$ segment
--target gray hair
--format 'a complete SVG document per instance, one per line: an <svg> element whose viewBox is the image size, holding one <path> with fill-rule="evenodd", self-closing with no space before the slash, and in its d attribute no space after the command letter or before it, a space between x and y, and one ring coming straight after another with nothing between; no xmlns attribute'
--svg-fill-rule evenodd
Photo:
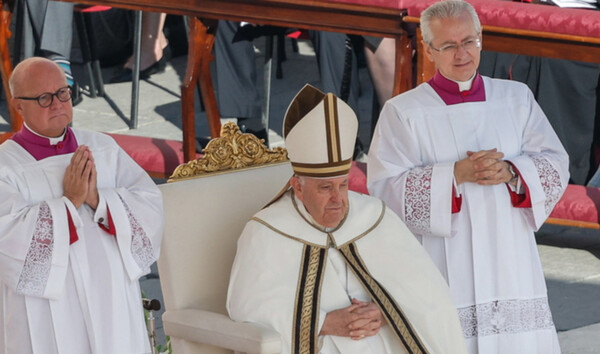
<svg viewBox="0 0 600 354"><path fill-rule="evenodd" d="M465 1L461 0L447 0L435 3L421 13L420 21L420 25L422 33L423 41L428 44L431 44L433 40L433 35L431 31L430 22L434 19L457 18L465 14L470 15L477 33L481 33L481 24L478 16L472 5Z"/></svg>
<svg viewBox="0 0 600 354"><path fill-rule="evenodd" d="M294 174L294 175L300 183L301 186L304 186L306 181L305 176Z"/></svg>

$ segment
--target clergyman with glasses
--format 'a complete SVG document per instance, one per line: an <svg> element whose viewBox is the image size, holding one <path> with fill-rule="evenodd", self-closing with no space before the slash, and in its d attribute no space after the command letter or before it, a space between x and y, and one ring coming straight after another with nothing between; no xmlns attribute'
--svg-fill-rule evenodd
<svg viewBox="0 0 600 354"><path fill-rule="evenodd" d="M547 298L547 292L533 232L542 225L566 188L569 178L567 153L527 86L521 83L484 77L477 73L482 43L482 29L477 13L468 2L449 0L435 3L422 12L420 21L425 55L437 68L433 79L388 101L384 106L375 131L368 158L368 187L371 194L384 200L405 222L428 252L448 283L458 312L469 353L544 353L559 353L560 349Z"/></svg>
<svg viewBox="0 0 600 354"><path fill-rule="evenodd" d="M9 81L15 109L23 116L23 128L0 146L0 290L0 353L52 353L71 354L94 353L150 353L150 343L147 335L138 279L150 271L150 265L158 258L163 226L162 197L155 183L108 135L70 128L73 114L70 88L60 67L47 58L31 57L16 66Z"/></svg>

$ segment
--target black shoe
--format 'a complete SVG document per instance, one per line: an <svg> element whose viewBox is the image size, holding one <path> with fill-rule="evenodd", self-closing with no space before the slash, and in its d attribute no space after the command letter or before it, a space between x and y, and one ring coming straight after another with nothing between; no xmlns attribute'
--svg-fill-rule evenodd
<svg viewBox="0 0 600 354"><path fill-rule="evenodd" d="M167 62L171 59L171 50L168 44L163 50L163 54L161 58L156 62L147 68L140 71L140 77L147 78L154 74L161 73L165 71L166 66Z"/></svg>
<svg viewBox="0 0 600 354"><path fill-rule="evenodd" d="M358 137L357 136L356 140L353 153L353 159L354 161L358 161L365 162L366 160L367 155L364 150L364 146L362 142L360 141Z"/></svg>
<svg viewBox="0 0 600 354"><path fill-rule="evenodd" d="M209 137L197 137L195 138L196 144L196 152L199 153L203 153L203 151L211 140L211 138Z"/></svg>
<svg viewBox="0 0 600 354"><path fill-rule="evenodd" d="M171 58L171 53L170 46L167 45L163 50L163 54L161 58L156 62L151 65L145 69L140 71L139 78L142 80L148 79L151 75L159 73L164 72L167 63ZM110 79L110 83L115 83L128 82L132 81L133 73L131 69L127 68L122 68Z"/></svg>
<svg viewBox="0 0 600 354"><path fill-rule="evenodd" d="M72 106L75 106L82 102L83 98L79 84L75 81L71 87L71 96Z"/></svg>
<svg viewBox="0 0 600 354"><path fill-rule="evenodd" d="M240 124L242 125L238 125L242 133L249 133L254 135L255 136L259 139L263 139L265 141L263 142L266 147L269 147L267 130L265 128L258 130L248 129L245 124Z"/></svg>
<svg viewBox="0 0 600 354"><path fill-rule="evenodd" d="M131 69L127 68L122 68L112 76L109 81L111 83L117 83L128 82L132 81L133 74ZM140 74L140 79L144 79L141 76Z"/></svg>

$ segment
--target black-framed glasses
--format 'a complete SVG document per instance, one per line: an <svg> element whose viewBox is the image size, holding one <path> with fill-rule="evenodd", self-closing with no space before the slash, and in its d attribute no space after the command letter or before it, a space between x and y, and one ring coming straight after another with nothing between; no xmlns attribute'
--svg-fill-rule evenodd
<svg viewBox="0 0 600 354"><path fill-rule="evenodd" d="M57 90L55 93L46 92L36 97L15 97L16 99L37 101L37 102L42 108L46 108L52 105L55 95L57 99L62 102L66 102L71 99L72 90L70 86L66 86Z"/></svg>
<svg viewBox="0 0 600 354"><path fill-rule="evenodd" d="M479 38L472 38L474 39L469 39L459 44L448 44L443 46L439 48L435 48L431 43L428 44L430 48L442 54L450 55L454 55L458 52L458 48L461 47L466 51L470 51L476 48L481 48L481 42Z"/></svg>

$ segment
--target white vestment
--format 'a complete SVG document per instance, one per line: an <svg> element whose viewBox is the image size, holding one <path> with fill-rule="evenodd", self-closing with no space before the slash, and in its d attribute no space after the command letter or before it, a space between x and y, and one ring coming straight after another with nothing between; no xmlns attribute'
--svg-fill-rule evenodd
<svg viewBox="0 0 600 354"><path fill-rule="evenodd" d="M158 258L163 226L162 201L160 191L144 171L108 135L73 129L78 145L87 145L91 149L97 171L97 182L99 197L98 211L106 206L116 229L116 237L98 227L98 215L85 203L77 209L63 194L63 175L73 153L48 157L38 161L16 142L10 139L0 146L0 259L0 354L15 354L39 353L48 354L116 354L150 353L150 347L145 325L138 278L150 271L150 265ZM69 245L68 209L77 231L78 240Z"/></svg>
<svg viewBox="0 0 600 354"><path fill-rule="evenodd" d="M384 200L405 222L421 242L447 281L457 308L470 353L547 354L560 352L553 322L548 304L546 287L533 232L541 226L566 188L569 178L567 154L529 89L521 83L484 77L485 101L447 105L429 84L425 83L388 101L383 108L370 148L368 168L368 187L371 194ZM529 190L531 208L514 208L506 184L487 186L470 183L458 185L457 193L463 197L459 213L452 213L454 162L467 157L467 151L487 150L493 148L505 154L504 159L513 163Z"/></svg>
<svg viewBox="0 0 600 354"><path fill-rule="evenodd" d="M356 341L346 337L318 335L328 312L350 306L352 297L367 302L375 302L369 294L375 288L363 286L342 255L343 250L354 246L359 260L364 264L366 271L391 297L401 309L429 353L457 354L466 352L460 330L460 325L445 282L425 252L398 217L379 200L349 191L349 213L338 228L328 233L310 223L298 211L304 206L293 202L292 192L287 192L282 198L258 213L247 224L239 240L228 291L227 308L232 319L263 324L279 332L282 339L282 353L293 353L310 339L314 339L319 353L367 354L372 353L406 353L388 321L377 335ZM306 341L294 339L295 328L303 322L298 308L303 300L313 302L314 315L307 318L315 323L312 333L306 336ZM306 260L308 248L322 251L323 273L310 271L312 263ZM304 282L317 282L314 294ZM311 295L307 298L302 296L302 289ZM385 306L379 306L383 315L387 311Z"/></svg>

